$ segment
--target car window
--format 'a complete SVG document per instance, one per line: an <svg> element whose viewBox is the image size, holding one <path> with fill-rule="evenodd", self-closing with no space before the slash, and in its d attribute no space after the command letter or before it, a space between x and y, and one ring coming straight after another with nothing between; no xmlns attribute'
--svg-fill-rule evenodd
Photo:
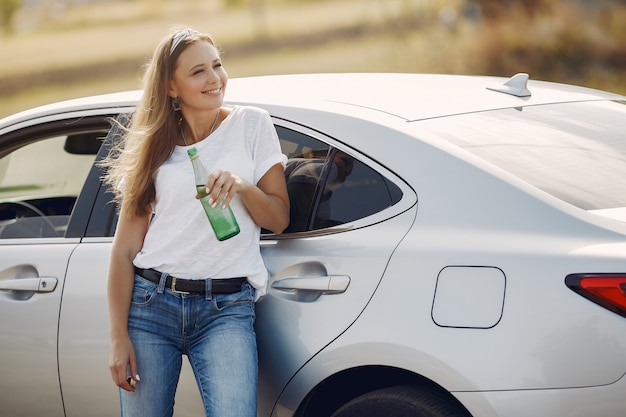
<svg viewBox="0 0 626 417"><path fill-rule="evenodd" d="M421 132L428 131L486 160L549 194L584 210L603 209L626 207L626 142L625 138L626 102L616 101L590 101L575 103L562 103L452 116L453 121L448 118L433 119L415 122L415 128Z"/></svg>
<svg viewBox="0 0 626 417"><path fill-rule="evenodd" d="M71 135L57 135L41 139L18 148L0 158L0 239L21 238L62 237L65 233L74 204L95 158L94 149L100 146L97 137L102 136L107 132L78 132Z"/></svg>
<svg viewBox="0 0 626 417"><path fill-rule="evenodd" d="M400 199L401 193L398 188L373 169L343 152L335 149L328 159L329 163L324 178L324 187L319 199L314 215L313 230L340 225L361 219L390 207Z"/></svg>
<svg viewBox="0 0 626 417"><path fill-rule="evenodd" d="M290 224L284 233L291 233L322 229L352 222L376 213L397 203L402 196L400 189L373 169L345 152L307 135L278 126L277 130L283 152L288 158L285 171L285 175L290 201Z"/></svg>
<svg viewBox="0 0 626 417"><path fill-rule="evenodd" d="M320 181L320 177L325 167L330 150L328 145L314 138L292 130L281 127L276 127L282 151L288 158L285 170L285 176L290 202L290 223L284 233L290 233L308 230L314 203Z"/></svg>

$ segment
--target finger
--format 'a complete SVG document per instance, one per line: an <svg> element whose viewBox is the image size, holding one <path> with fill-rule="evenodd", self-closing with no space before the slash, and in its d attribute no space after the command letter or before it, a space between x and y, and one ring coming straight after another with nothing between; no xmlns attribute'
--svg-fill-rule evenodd
<svg viewBox="0 0 626 417"><path fill-rule="evenodd" d="M137 365L136 357L133 349L130 354L129 361L129 367L130 375L125 375L125 379L126 383L131 389L131 391L135 391L136 384L140 381Z"/></svg>
<svg viewBox="0 0 626 417"><path fill-rule="evenodd" d="M126 378L127 383L133 388L136 386L137 380L130 376Z"/></svg>
<svg viewBox="0 0 626 417"><path fill-rule="evenodd" d="M232 177L227 177L229 178L224 178L224 182L222 183L217 196L216 200L220 206L226 206L230 200L233 194L232 189L233 181Z"/></svg>
<svg viewBox="0 0 626 417"><path fill-rule="evenodd" d="M216 174L216 179L212 182L210 193L211 200L210 201L213 207L221 206L225 204L224 201L228 196L233 183L233 179L231 174L226 171L217 171L210 175ZM227 199L230 201L230 198Z"/></svg>
<svg viewBox="0 0 626 417"><path fill-rule="evenodd" d="M112 378L115 383L118 387L127 391L133 392L134 390L127 378L127 374L126 367L122 369L115 368L117 369L113 370L112 368Z"/></svg>
<svg viewBox="0 0 626 417"><path fill-rule="evenodd" d="M135 388L140 381L141 380L138 374L133 374L133 376L127 376L126 379L127 384L132 388L132 392L133 391L135 390Z"/></svg>
<svg viewBox="0 0 626 417"><path fill-rule="evenodd" d="M221 189L217 201L219 201L221 207L225 208L230 205L230 203L234 196L239 192L240 186L240 180L238 176L231 175Z"/></svg>
<svg viewBox="0 0 626 417"><path fill-rule="evenodd" d="M130 361L130 366L129 366L132 378L137 382L141 381L140 380L139 374L137 366L136 358L133 351L133 354L131 354Z"/></svg>
<svg viewBox="0 0 626 417"><path fill-rule="evenodd" d="M209 195L210 193L212 197L216 197L213 194L216 188L219 188L219 184L218 182L221 176L222 176L222 172L221 170L217 170L212 172L209 176L207 180L206 188Z"/></svg>
<svg viewBox="0 0 626 417"><path fill-rule="evenodd" d="M136 384L138 383L138 375L133 376L129 376L127 371L124 371L124 373L118 375L119 381L117 384L119 388L130 392L134 392L136 388Z"/></svg>
<svg viewBox="0 0 626 417"><path fill-rule="evenodd" d="M129 392L135 392L135 382L131 377L127 377L127 378L123 380L123 383L118 385L120 389L122 389Z"/></svg>
<svg viewBox="0 0 626 417"><path fill-rule="evenodd" d="M222 208L228 207L232 199L237 192L236 180L232 177L231 181L222 188L222 192L220 196L218 201L220 202Z"/></svg>

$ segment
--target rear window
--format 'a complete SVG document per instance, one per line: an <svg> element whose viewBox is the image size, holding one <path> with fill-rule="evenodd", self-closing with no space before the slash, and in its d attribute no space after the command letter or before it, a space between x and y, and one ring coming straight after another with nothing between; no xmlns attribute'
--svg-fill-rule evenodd
<svg viewBox="0 0 626 417"><path fill-rule="evenodd" d="M548 193L579 208L587 210L626 207L626 101L592 101L532 106L461 115L418 122L416 127L433 133L451 142Z"/></svg>

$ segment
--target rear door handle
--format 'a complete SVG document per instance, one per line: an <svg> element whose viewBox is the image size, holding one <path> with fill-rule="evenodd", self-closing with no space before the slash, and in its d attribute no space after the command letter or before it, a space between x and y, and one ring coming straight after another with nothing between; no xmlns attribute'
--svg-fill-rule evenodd
<svg viewBox="0 0 626 417"><path fill-rule="evenodd" d="M350 283L350 277L343 275L331 275L329 276L297 277L287 277L273 282L271 286L274 289L290 292L299 291L319 292L323 294L338 294L346 291Z"/></svg>
<svg viewBox="0 0 626 417"><path fill-rule="evenodd" d="M58 278L48 277L38 277L36 278L24 278L16 279L0 280L0 290L9 291L24 291L42 293L46 293L54 291L58 282Z"/></svg>

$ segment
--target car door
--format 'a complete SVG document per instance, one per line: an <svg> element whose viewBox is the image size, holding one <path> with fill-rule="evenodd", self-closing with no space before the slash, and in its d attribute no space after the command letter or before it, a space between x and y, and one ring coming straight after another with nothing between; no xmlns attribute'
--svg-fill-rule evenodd
<svg viewBox="0 0 626 417"><path fill-rule="evenodd" d="M84 222L71 222L68 234L82 237L81 242L72 252L67 269L62 306L59 314L58 365L66 417L105 417L119 414L119 398L118 389L112 381L108 366L110 344L106 292L107 275L110 252L117 221L117 207L111 203L111 195L100 182L103 172L96 162L91 170L76 205L78 210L84 215ZM193 373L187 361L183 361L183 367L176 395L175 417L189 417L203 415L203 406ZM95 161L102 159L109 151L112 143L118 139L123 130L118 127L126 122L126 115L122 114L109 132Z"/></svg>
<svg viewBox="0 0 626 417"><path fill-rule="evenodd" d="M281 237L266 235L262 240L262 254L271 276L267 295L257 304L257 333L260 363L259 416L270 416L284 387L303 365L353 323L374 293L392 253L413 222L416 197L412 190L390 172L372 160L318 133L281 121L277 128L283 152L288 156L286 176L291 206L290 226ZM287 404L282 404L290 412L295 411Z"/></svg>
<svg viewBox="0 0 626 417"><path fill-rule="evenodd" d="M68 260L80 241L80 237L66 235L73 217L80 221L74 209L77 198L94 160L96 151L109 126L104 117L82 117L53 121L54 117L25 121L19 129L3 132L0 141L0 318L0 402L3 415L22 416L64 416L64 411L57 362L57 336L59 315Z"/></svg>

